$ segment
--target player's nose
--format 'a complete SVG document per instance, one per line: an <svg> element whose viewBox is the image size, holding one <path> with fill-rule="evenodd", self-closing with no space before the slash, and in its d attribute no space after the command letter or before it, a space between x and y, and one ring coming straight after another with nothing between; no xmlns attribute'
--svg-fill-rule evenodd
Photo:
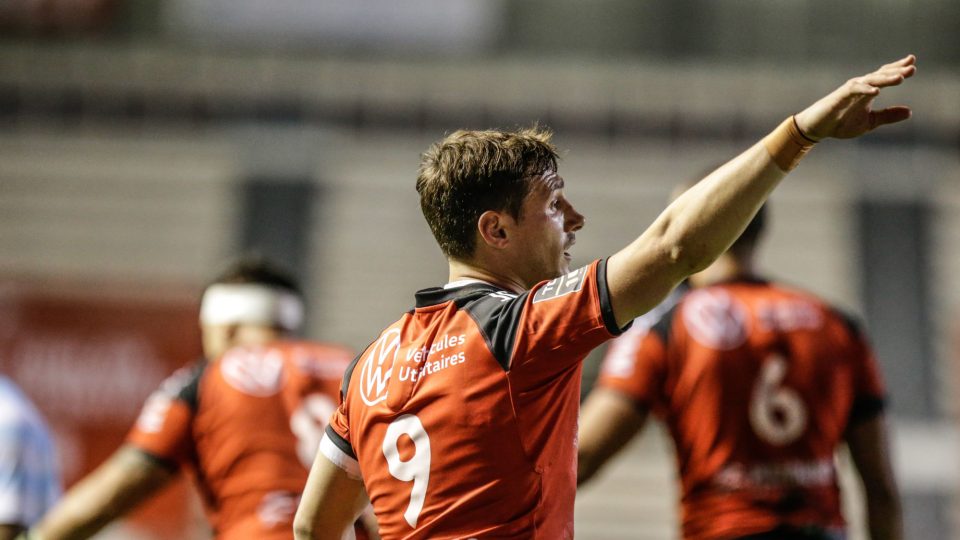
<svg viewBox="0 0 960 540"><path fill-rule="evenodd" d="M585 224L585 216L576 211L576 210L568 201L565 210L565 229L568 231L577 231L583 228Z"/></svg>

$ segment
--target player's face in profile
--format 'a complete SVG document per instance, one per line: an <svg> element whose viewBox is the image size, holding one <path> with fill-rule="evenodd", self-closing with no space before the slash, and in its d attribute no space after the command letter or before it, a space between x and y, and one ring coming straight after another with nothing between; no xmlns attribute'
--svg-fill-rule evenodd
<svg viewBox="0 0 960 540"><path fill-rule="evenodd" d="M571 259L570 250L575 241L575 232L584 226L584 216L578 213L563 194L564 180L553 171L548 171L535 180L531 191L524 200L519 226L519 247L525 269L524 274L530 286L544 280L552 279L569 271Z"/></svg>

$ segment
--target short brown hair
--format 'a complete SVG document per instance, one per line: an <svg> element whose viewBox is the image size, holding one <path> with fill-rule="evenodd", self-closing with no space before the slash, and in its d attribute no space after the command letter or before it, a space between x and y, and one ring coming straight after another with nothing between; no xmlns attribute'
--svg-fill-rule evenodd
<svg viewBox="0 0 960 540"><path fill-rule="evenodd" d="M468 258L474 253L478 218L487 210L505 211L519 220L523 201L531 188L531 179L549 170L556 170L558 155L555 146L550 142L552 131L536 126L515 131L457 131L431 146L422 156L416 185L424 216L445 256L461 259Z"/></svg>

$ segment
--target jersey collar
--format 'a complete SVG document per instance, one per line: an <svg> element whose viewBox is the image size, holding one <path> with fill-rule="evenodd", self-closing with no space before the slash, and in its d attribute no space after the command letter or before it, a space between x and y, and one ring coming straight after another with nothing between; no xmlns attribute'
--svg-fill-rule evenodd
<svg viewBox="0 0 960 540"><path fill-rule="evenodd" d="M459 305L474 298L493 292L506 290L496 285L478 280L461 280L450 284L446 287L437 287L420 290L415 295L417 308L427 307L454 301Z"/></svg>

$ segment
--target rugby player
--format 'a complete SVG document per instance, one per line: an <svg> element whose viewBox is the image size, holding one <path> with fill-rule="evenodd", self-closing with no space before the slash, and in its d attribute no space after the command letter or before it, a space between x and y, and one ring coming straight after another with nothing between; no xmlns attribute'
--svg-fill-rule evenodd
<svg viewBox="0 0 960 540"><path fill-rule="evenodd" d="M289 540L292 536L292 518L327 419L337 404L339 381L353 354L340 347L285 339L302 325L304 311L302 294L293 279L259 259L244 259L233 266L204 291L200 312L204 356L214 361L201 360L172 374L148 399L124 446L67 493L62 501L30 533L30 538L48 540L87 538L152 495L184 469L193 473L217 539L242 539Z"/></svg>
<svg viewBox="0 0 960 540"><path fill-rule="evenodd" d="M875 360L862 333L851 319L807 292L768 281L755 274L755 250L766 220L763 207L732 247L711 266L687 280L695 288L649 329L630 330L609 349L597 385L582 407L577 482L587 482L601 466L641 430L650 411L663 418L674 441L682 490L682 528L684 540L775 539L831 540L845 538L834 455L845 441L864 486L868 526L872 540L898 540L902 538L901 510L891 470L883 411L884 389Z"/></svg>
<svg viewBox="0 0 960 540"><path fill-rule="evenodd" d="M570 250L585 220L565 197L549 132L536 128L517 131L456 131L424 153L416 185L425 217L449 263L449 283L416 293L415 307L381 332L346 372L341 390L342 402L327 428L295 520L296 538L338 538L370 496L383 539L468 538L563 539L572 537L581 360L593 348L615 336L636 317L652 308L687 276L707 267L736 239L776 185L819 139L857 137L879 126L907 119L911 111L902 105L874 111L872 104L882 88L899 84L916 71L912 54L847 83L781 124L771 134L711 174L672 203L638 239L613 256L570 270Z"/></svg>

